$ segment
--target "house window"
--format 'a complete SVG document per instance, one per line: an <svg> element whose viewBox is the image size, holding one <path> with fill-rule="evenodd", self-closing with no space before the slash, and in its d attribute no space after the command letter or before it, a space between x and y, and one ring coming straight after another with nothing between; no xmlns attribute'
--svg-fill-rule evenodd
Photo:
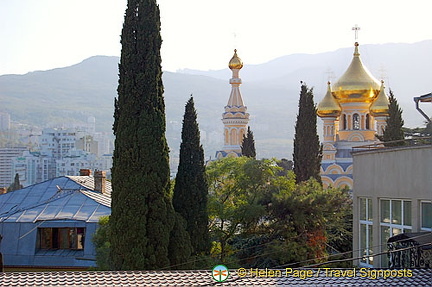
<svg viewBox="0 0 432 287"><path fill-rule="evenodd" d="M423 201L425 202L421 202L421 229L425 231L432 231L432 202L427 202Z"/></svg>
<svg viewBox="0 0 432 287"><path fill-rule="evenodd" d="M382 251L385 251L387 247L387 241L390 237L406 232L412 232L411 213L411 201L401 200L390 200L386 199L380 201L380 219L381 241L381 245ZM381 256L381 267L388 267L388 261L387 256Z"/></svg>
<svg viewBox="0 0 432 287"><path fill-rule="evenodd" d="M353 129L355 130L359 130L360 128L360 118L358 114L354 114L353 117Z"/></svg>
<svg viewBox="0 0 432 287"><path fill-rule="evenodd" d="M85 228L38 228L37 247L39 249L73 249L80 250L84 249Z"/></svg>
<svg viewBox="0 0 432 287"><path fill-rule="evenodd" d="M372 248L373 244L373 224L372 220L373 216L372 211L372 203L371 199L365 198L359 198L360 225L359 228L359 248L361 257L362 257L360 261L362 265L369 266L373 266L373 252Z"/></svg>

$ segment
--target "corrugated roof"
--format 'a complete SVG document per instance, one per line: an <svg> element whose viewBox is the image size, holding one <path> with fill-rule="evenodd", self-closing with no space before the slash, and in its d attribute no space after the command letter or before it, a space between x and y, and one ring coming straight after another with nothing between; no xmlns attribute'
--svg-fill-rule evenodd
<svg viewBox="0 0 432 287"><path fill-rule="evenodd" d="M35 184L19 190L0 195L0 222L32 222L50 220L80 220L88 222L98 222L100 216L111 214L111 184L107 181L106 187L107 192L103 194L93 190L94 186L94 178L90 176L65 176L52 179L41 183Z"/></svg>
<svg viewBox="0 0 432 287"><path fill-rule="evenodd" d="M304 278L305 279L291 276L269 277L271 276L263 277L251 276L239 277L236 270L230 270L230 276L225 282L216 282L211 276L211 271L207 270L185 271L108 271L76 272L10 272L0 273L0 282L1 286L431 286L432 278L432 273L430 269L417 269L411 270L411 276L390 276L386 278L382 276L374 277L361 277L358 268L356 277L340 276L328 276L322 269L318 274L320 275ZM318 269L312 269L313 274L317 275ZM284 274L285 270L279 270ZM374 269L368 269L370 272Z"/></svg>

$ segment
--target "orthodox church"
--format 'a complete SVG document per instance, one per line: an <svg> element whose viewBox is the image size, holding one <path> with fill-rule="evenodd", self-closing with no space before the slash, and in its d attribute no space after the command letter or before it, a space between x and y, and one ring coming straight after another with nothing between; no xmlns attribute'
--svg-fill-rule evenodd
<svg viewBox="0 0 432 287"><path fill-rule="evenodd" d="M358 42L356 42L352 61L343 75L332 85L328 82L327 93L317 107L317 113L323 122L323 153L321 169L321 176L324 187L332 186L353 188L353 161L351 153L353 147L371 144L377 141L375 134L382 135L385 128L389 101L385 92L384 81L379 82L361 62Z"/></svg>
<svg viewBox="0 0 432 287"><path fill-rule="evenodd" d="M244 105L241 93L239 88L242 82L239 76L239 70L243 67L243 63L237 54L237 50L234 50L234 54L228 65L232 72L232 78L230 79L231 89L231 93L227 104L225 107L225 111L222 115L222 121L224 125L224 145L221 151L216 151L216 158L219 159L225 157L237 157L241 156L241 146L243 138L247 131L247 127L249 120L249 115L247 112L247 107Z"/></svg>

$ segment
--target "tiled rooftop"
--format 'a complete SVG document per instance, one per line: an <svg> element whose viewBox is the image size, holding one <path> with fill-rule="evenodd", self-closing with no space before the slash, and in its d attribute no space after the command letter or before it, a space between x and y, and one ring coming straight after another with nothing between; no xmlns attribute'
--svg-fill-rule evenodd
<svg viewBox="0 0 432 287"><path fill-rule="evenodd" d="M213 280L211 276L211 271L206 270L188 271L111 271L59 272L10 272L0 273L0 286L150 286L260 286L432 286L432 270L428 269L418 269L412 270L412 277L389 277L387 278L379 277L375 279L366 277L366 278L361 277L358 269L355 277L334 277L327 276L322 270L318 273L318 269L310 269L315 276L303 279L290 276L273 277L256 277L251 276L239 277L236 270L232 270L229 278L225 281L220 283ZM280 270L283 274L286 270Z"/></svg>

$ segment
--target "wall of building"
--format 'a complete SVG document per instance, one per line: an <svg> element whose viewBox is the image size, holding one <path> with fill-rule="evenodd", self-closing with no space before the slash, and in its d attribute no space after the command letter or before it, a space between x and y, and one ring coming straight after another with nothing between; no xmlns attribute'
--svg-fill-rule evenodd
<svg viewBox="0 0 432 287"><path fill-rule="evenodd" d="M408 202L412 207L406 211L410 218L410 222L407 227L401 228L402 232L421 232L421 203L425 201L429 203L432 199L432 145L425 146L412 146L364 151L353 153L353 177L355 183L353 193L353 243L354 257L364 256L364 251L359 251L361 238L360 225L370 224L371 228L370 249L376 254L386 251L387 247L382 227L385 227L382 220L383 214L382 201L389 201ZM361 221L360 214L360 206L366 198L370 205L369 215L370 219ZM377 257L373 257L373 267L386 267L387 254ZM357 259L356 264L361 265L361 261ZM395 223L391 219L387 225ZM389 228L394 232L397 228Z"/></svg>

